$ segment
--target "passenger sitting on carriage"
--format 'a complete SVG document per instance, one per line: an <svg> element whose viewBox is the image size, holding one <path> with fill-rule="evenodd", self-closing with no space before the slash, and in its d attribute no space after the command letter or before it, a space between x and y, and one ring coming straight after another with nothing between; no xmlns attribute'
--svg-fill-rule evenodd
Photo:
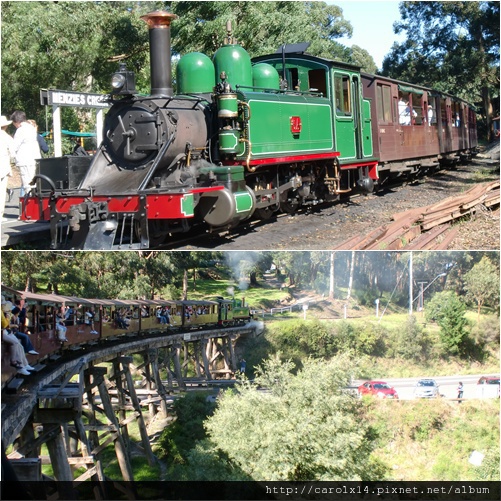
<svg viewBox="0 0 501 501"><path fill-rule="evenodd" d="M56 323L55 328L57 335L59 341L64 342L68 342L68 339L66 338L67 328L65 324L64 320L59 314L57 315L56 316Z"/></svg>
<svg viewBox="0 0 501 501"><path fill-rule="evenodd" d="M21 344L17 338L11 333L7 327L9 323L8 316L11 314L7 311L7 307L13 303L6 302L2 304L1 320L2 322L2 342L6 344L9 348L10 365L16 369L17 369L18 374L25 375L30 375L30 371L35 369L29 365ZM5 310L3 309L5 305L7 305Z"/></svg>
<svg viewBox="0 0 501 501"><path fill-rule="evenodd" d="M165 313L165 309L163 308L158 308L156 312L156 315L158 320L160 324L165 324L169 323L168 320L168 318Z"/></svg>
<svg viewBox="0 0 501 501"><path fill-rule="evenodd" d="M115 315L115 321L117 328L124 329L128 329L128 326L124 319L118 311L117 311Z"/></svg>
<svg viewBox="0 0 501 501"><path fill-rule="evenodd" d="M20 331L19 315L20 309L19 307L15 306L11 311L9 328L11 332L20 342L23 347L25 353L33 355L38 355L38 353L34 348L30 338L27 334Z"/></svg>
<svg viewBox="0 0 501 501"><path fill-rule="evenodd" d="M68 306L66 309L65 314L64 312L65 325L68 326L74 325L75 319L75 312L72 306Z"/></svg>

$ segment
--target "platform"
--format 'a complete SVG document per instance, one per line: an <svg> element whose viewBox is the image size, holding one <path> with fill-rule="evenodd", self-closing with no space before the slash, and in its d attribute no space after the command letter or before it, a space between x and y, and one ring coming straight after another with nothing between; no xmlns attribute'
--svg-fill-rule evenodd
<svg viewBox="0 0 501 501"><path fill-rule="evenodd" d="M36 248L42 250L49 248L50 230L50 226L49 222L28 222L19 220L19 188L12 189L12 194L11 199L7 198L4 214L4 219L1 223L1 247L4 248L25 243L29 244L35 242L40 241L41 246Z"/></svg>

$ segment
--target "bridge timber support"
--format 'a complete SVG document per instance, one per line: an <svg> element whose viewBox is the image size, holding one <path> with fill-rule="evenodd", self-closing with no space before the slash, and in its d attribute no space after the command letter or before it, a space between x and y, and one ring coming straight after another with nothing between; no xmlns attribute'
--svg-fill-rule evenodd
<svg viewBox="0 0 501 501"><path fill-rule="evenodd" d="M45 368L28 380L29 390L21 394L2 396L2 445L19 480L38 481L48 479L42 473L42 464L52 464L53 479L69 490L63 496L72 500L71 486L88 479L102 484L106 479L102 457L103 450L113 448L123 481L130 482L134 480L131 458L133 449L140 451L151 467L158 463L151 446L148 426L159 417L166 420L175 398L188 389L191 378L209 383L219 379L230 379L237 369L235 344L241 335L254 335L254 327L245 326L205 331L196 331L168 336L137 337L129 334L111 343L99 343L73 353L69 353L54 362L47 361ZM136 423L140 438L134 442L131 438L129 424ZM95 499L106 499L106 492L98 492ZM48 455L42 454L42 446L47 451Z"/></svg>

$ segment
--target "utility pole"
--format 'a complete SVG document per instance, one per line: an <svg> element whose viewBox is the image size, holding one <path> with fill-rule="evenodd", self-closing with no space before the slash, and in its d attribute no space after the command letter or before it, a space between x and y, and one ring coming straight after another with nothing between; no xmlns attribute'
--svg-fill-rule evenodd
<svg viewBox="0 0 501 501"><path fill-rule="evenodd" d="M409 315L413 315L413 255L411 250L409 260Z"/></svg>

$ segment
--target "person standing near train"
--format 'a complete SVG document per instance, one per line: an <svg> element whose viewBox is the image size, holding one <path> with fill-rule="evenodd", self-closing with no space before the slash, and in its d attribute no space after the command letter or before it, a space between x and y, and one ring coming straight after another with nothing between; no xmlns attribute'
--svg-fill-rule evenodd
<svg viewBox="0 0 501 501"><path fill-rule="evenodd" d="M43 137L38 131L38 126L35 120L31 119L27 120L27 122L36 128L37 134L37 140L40 150L45 154L49 153L49 148L47 144L47 143Z"/></svg>
<svg viewBox="0 0 501 501"><path fill-rule="evenodd" d="M7 133L6 129L12 122L4 116L0 116L0 128L1 126L0 135L0 216L3 223L4 221L4 213L6 200L8 179L11 174L11 162L14 158L14 142L12 137Z"/></svg>
<svg viewBox="0 0 501 501"><path fill-rule="evenodd" d="M25 111L17 110L10 117L13 124L17 129L14 136L14 152L16 165L19 169L22 183L20 196L24 196L30 189L32 181L36 171L36 160L41 158L41 154L37 137L37 129L27 122Z"/></svg>

